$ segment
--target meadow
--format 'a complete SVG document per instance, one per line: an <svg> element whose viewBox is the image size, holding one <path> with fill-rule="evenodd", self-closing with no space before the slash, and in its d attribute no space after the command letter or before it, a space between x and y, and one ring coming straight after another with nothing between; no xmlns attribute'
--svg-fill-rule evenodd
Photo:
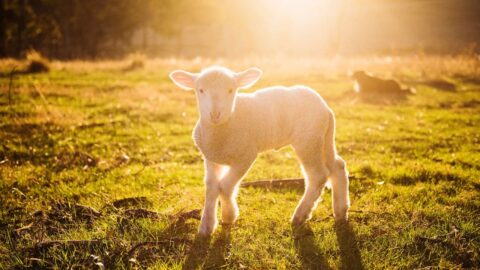
<svg viewBox="0 0 480 270"><path fill-rule="evenodd" d="M322 60L281 58L236 60L182 59L143 59L89 62L82 61L50 62L50 72L9 75L11 68L22 69L26 62L0 59L0 151L0 269L199 269L480 269L480 59L478 55L434 56L420 54L412 56L326 59ZM348 223L335 223L332 215L330 191L326 189L312 220L300 228L291 228L289 220L304 189L297 185L242 187L239 194L240 219L232 227L221 226L211 238L196 237L199 213L203 203L203 162L191 139L191 131L197 119L195 93L178 89L168 80L168 72L177 68L195 71L212 64L220 64L238 70L254 65L263 69L265 75L250 92L263 86L305 84L317 90L335 111L337 119L337 146L350 171L351 210ZM397 79L418 92L404 100L364 101L354 94L348 72L363 69L387 77ZM301 172L291 147L261 154L244 181L301 177Z"/></svg>

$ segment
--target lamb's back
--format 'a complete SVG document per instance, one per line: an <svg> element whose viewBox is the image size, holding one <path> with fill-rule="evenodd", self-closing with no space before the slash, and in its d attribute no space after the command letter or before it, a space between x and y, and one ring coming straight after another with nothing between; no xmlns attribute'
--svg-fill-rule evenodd
<svg viewBox="0 0 480 270"><path fill-rule="evenodd" d="M243 124L257 140L259 150L264 150L272 148L278 148L291 143L292 137L299 132L316 132L320 123L326 119L326 112L329 110L324 100L316 92L309 88L304 86L299 86L287 87L278 86L262 89L250 94L243 94L239 95L237 103L238 107L239 118L242 118Z"/></svg>

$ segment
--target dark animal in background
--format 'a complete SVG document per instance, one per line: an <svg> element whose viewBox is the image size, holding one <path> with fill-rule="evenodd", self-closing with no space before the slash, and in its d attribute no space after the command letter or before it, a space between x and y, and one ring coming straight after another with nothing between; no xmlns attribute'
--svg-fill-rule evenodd
<svg viewBox="0 0 480 270"><path fill-rule="evenodd" d="M373 76L363 71L355 71L351 77L355 82L354 89L361 97L371 99L386 98L390 99L403 98L407 95L411 94L415 94L415 90L411 88L402 88L398 82L394 80L386 80L379 78Z"/></svg>

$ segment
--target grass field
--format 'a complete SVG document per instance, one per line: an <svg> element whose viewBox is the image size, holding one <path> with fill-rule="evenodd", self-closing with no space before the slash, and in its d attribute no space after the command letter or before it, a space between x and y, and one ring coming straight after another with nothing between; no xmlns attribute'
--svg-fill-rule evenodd
<svg viewBox="0 0 480 270"><path fill-rule="evenodd" d="M245 187L239 193L240 220L232 227L222 227L209 239L196 238L198 211L203 204L202 160L191 139L191 131L197 116L194 94L177 89L166 76L174 67L195 70L215 62L203 59L187 60L146 60L145 67L129 68L130 61L90 62L53 62L49 73L16 75L11 82L8 73L12 66L25 64L11 60L0 61L0 69L5 74L0 79L0 269L45 268L70 269L86 268L223 269L393 269L480 268L480 60L472 56L444 57L414 57L354 59L334 59L330 61L295 60L287 65L282 59L251 61L216 61L238 70L255 64L264 70L264 76L255 88L277 84L305 84L317 90L337 113L337 150L347 162L351 177L351 210L349 224L335 224L330 203L331 193L327 189L312 219L302 228L292 229L288 221L303 191L300 187L263 188ZM352 84L346 74L356 68L363 68L387 77L391 76L416 89L417 94L403 101L365 102L351 95ZM279 151L261 154L245 180L302 177L292 149L286 148Z"/></svg>

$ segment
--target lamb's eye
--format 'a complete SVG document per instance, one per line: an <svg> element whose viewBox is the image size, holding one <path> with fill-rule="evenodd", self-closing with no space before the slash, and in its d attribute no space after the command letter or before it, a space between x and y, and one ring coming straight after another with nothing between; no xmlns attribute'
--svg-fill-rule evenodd
<svg viewBox="0 0 480 270"><path fill-rule="evenodd" d="M201 93L204 93L204 90L203 89L199 89L200 94Z"/></svg>
<svg viewBox="0 0 480 270"><path fill-rule="evenodd" d="M230 94L232 94L233 93L233 89L229 89L228 92Z"/></svg>

